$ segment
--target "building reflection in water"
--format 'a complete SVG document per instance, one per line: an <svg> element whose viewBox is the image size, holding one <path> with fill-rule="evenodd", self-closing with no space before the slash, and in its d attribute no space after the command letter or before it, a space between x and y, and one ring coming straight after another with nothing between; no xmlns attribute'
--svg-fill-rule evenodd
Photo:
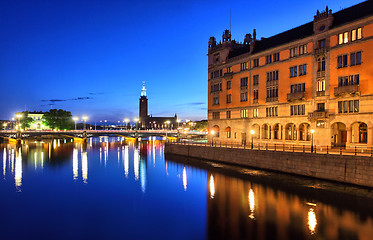
<svg viewBox="0 0 373 240"><path fill-rule="evenodd" d="M87 152L86 150L82 152L82 178L84 183L87 183L88 175L88 161Z"/></svg>
<svg viewBox="0 0 373 240"><path fill-rule="evenodd" d="M127 146L123 146L122 149L122 155L124 166L125 177L128 178L129 170L129 147Z"/></svg>
<svg viewBox="0 0 373 240"><path fill-rule="evenodd" d="M373 220L372 215L360 216L348 208L335 205L336 198L332 197L326 201L314 203L308 201L310 194L299 193L291 191L287 192L281 190L271 185L257 184L246 180L217 173L208 173L207 178L209 190L209 196L207 201L208 215L208 239L276 239L280 240L291 239L303 240L308 239L331 239L335 240L344 239L352 239L369 240L373 234ZM342 199L341 203L348 205L347 201ZM323 196L324 201L327 198ZM357 210L363 212L364 210Z"/></svg>
<svg viewBox="0 0 373 240"><path fill-rule="evenodd" d="M6 167L7 163L6 165L7 157L7 150L8 149L4 148L3 153L3 176L5 180L6 174Z"/></svg>
<svg viewBox="0 0 373 240"><path fill-rule="evenodd" d="M139 178L139 152L138 148L135 148L134 151L134 172L135 180L137 181Z"/></svg>

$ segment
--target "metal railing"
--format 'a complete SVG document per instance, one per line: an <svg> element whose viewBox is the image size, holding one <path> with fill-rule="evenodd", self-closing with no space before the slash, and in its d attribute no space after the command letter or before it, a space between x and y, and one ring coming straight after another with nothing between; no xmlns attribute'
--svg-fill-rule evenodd
<svg viewBox="0 0 373 240"><path fill-rule="evenodd" d="M239 142L220 142L216 141L212 142L199 142L187 141L183 139L177 141L167 141L166 144L174 144L187 145L202 146L220 148L242 149L257 150L263 151L286 152L308 153L319 154L325 154L342 155L369 156L373 157L373 147L367 147L355 146L351 148L340 147L330 146L325 146L306 144L296 144L258 143L248 143L244 144Z"/></svg>

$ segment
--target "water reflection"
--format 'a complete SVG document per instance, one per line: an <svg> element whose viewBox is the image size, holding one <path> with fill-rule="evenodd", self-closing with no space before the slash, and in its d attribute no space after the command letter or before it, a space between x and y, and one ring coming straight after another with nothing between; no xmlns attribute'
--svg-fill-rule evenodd
<svg viewBox="0 0 373 240"><path fill-rule="evenodd" d="M249 218L254 219L255 219L255 198L254 193L252 189L250 189L248 196L249 205L250 211Z"/></svg>
<svg viewBox="0 0 373 240"><path fill-rule="evenodd" d="M22 154L21 147L19 147L17 152L16 152L15 169L14 179L15 181L15 185L19 192L20 190L21 192L20 186L21 188L22 182Z"/></svg>
<svg viewBox="0 0 373 240"><path fill-rule="evenodd" d="M79 172L78 165L78 149L75 147L73 150L73 179L76 180L78 179L78 170Z"/></svg>
<svg viewBox="0 0 373 240"><path fill-rule="evenodd" d="M184 165L183 172L183 181L184 191L188 190L187 189L187 175L186 170Z"/></svg>
<svg viewBox="0 0 373 240"><path fill-rule="evenodd" d="M213 199L215 196L215 184L214 179L212 174L211 174L209 182L210 182L209 185L210 195L210 199Z"/></svg>
<svg viewBox="0 0 373 240"><path fill-rule="evenodd" d="M308 213L308 225L310 232L312 235L315 234L316 227L317 223L316 215L314 209L312 208L311 207Z"/></svg>

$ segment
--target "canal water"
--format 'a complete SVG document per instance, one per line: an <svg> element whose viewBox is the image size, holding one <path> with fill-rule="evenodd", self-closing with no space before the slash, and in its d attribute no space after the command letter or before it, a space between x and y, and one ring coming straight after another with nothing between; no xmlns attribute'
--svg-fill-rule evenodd
<svg viewBox="0 0 373 240"><path fill-rule="evenodd" d="M68 139L35 141L26 141L22 145L10 144L0 144L2 173L0 181L0 239L167 239L337 239L356 239L367 240L373 238L373 195L371 190L317 181L303 178L235 167L229 167L214 163L203 163L197 160L171 157L164 158L164 141L153 138L141 141L126 141L122 138L101 137L89 139L87 143L75 143Z"/></svg>

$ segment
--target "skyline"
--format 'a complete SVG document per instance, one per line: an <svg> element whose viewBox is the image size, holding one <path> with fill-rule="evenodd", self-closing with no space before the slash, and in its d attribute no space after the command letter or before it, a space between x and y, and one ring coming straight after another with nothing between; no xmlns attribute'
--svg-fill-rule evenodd
<svg viewBox="0 0 373 240"><path fill-rule="evenodd" d="M138 115L138 102L142 85L145 80L149 102L149 114L156 116L173 116L176 112L180 119L202 120L207 118L207 46L209 37L214 36L220 41L223 30L229 29L231 8L232 38L242 42L245 33L251 33L255 27L259 39L263 37L269 37L311 21L317 9L322 10L327 6L335 12L361 2L355 1L342 2L333 0L308 3L291 1L265 1L259 2L237 1L227 3L223 1L190 1L186 3L162 1L158 2L146 1L126 5L126 2L118 1L103 2L99 1L35 1L31 3L24 1L2 1L1 6L1 27L4 38L1 39L0 58L0 78L2 82L0 105L0 119L9 119L18 111L48 111L51 107L71 111L73 115L87 115L91 121L132 119ZM288 12L295 12L290 18Z"/></svg>

